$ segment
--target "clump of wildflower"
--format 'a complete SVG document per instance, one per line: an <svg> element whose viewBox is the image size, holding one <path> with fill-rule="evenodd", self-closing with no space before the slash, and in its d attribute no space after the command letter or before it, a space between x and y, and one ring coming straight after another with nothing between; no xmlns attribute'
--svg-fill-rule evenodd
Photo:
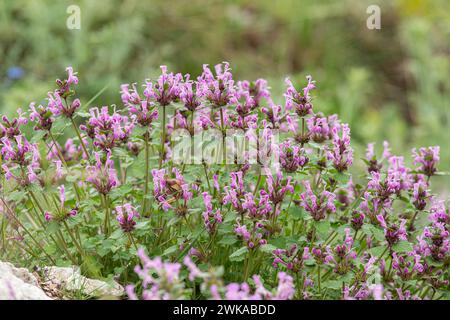
<svg viewBox="0 0 450 320"><path fill-rule="evenodd" d="M172 208L171 203L175 202L177 205L175 209L176 213L180 216L185 216L187 213L187 202L191 199L193 195L190 189L191 189L188 183L186 183L184 178L181 173L177 168L173 168L172 172L175 176L175 178L170 178L167 174L165 169L154 169L151 171L153 179L154 189L153 193L155 198L161 206L164 211L167 211ZM180 200L182 200L180 204Z"/></svg>
<svg viewBox="0 0 450 320"><path fill-rule="evenodd" d="M295 244L292 244L289 249L276 249L272 252L275 257L272 264L275 268L279 268L280 264L286 267L286 269L295 273L301 272L304 266L304 262L310 258L309 246L302 248Z"/></svg>
<svg viewBox="0 0 450 320"><path fill-rule="evenodd" d="M5 174L6 179L9 180L14 179L22 186L27 186L38 180L37 172L40 168L40 154L37 145L29 143L27 139L22 135L18 135L10 140L7 136L1 139L2 145L1 150L1 154L4 161L2 168ZM19 174L14 174L13 171L19 171ZM14 170L19 168L22 170Z"/></svg>
<svg viewBox="0 0 450 320"><path fill-rule="evenodd" d="M78 84L78 78L72 68L68 67L66 70L68 74L68 78L63 80L57 79L56 82L59 88L52 92L48 92L48 109L56 116L62 115L68 118L72 118L75 112L81 105L80 99L74 99L73 101L69 102L67 98L75 94L71 86Z"/></svg>
<svg viewBox="0 0 450 320"><path fill-rule="evenodd" d="M198 79L198 85L199 83L198 91L199 95L203 97L212 104L213 107L222 107L227 105L230 101L234 94L235 90L234 83L228 62L223 62L223 64L217 64L215 67L215 71L216 75L215 76L207 64L203 66L203 71L202 75Z"/></svg>
<svg viewBox="0 0 450 320"><path fill-rule="evenodd" d="M277 170L274 177L271 173L266 176L267 189L269 198L273 203L276 206L284 200L285 196L289 193L294 193L294 187L291 183L293 178L289 175L285 180L281 171ZM277 216L279 212L276 212Z"/></svg>
<svg viewBox="0 0 450 320"><path fill-rule="evenodd" d="M36 124L33 130L39 130L50 131L51 128L54 121L53 117L53 114L49 108L41 105L35 107L35 103L31 103L30 106L31 113L30 114L30 120L37 123Z"/></svg>
<svg viewBox="0 0 450 320"><path fill-rule="evenodd" d="M303 168L308 164L309 158L305 154L305 150L296 145L291 145L290 141L288 139L280 145L279 159L281 166L286 172L291 173L296 172L299 168Z"/></svg>
<svg viewBox="0 0 450 320"><path fill-rule="evenodd" d="M425 182L421 180L413 184L413 204L417 210L424 210L427 204L426 200L429 198L428 192L427 190L427 186Z"/></svg>
<svg viewBox="0 0 450 320"><path fill-rule="evenodd" d="M170 104L170 103L179 99L180 91L180 86L183 78L180 73L176 74L170 73L167 72L167 66L162 65L161 68L162 73L156 82L147 81L145 91L144 89L144 94L147 98L157 102L164 107Z"/></svg>
<svg viewBox="0 0 450 320"><path fill-rule="evenodd" d="M325 258L325 262L329 264L334 266L334 272L340 274L345 274L351 270L354 266L354 262L357 256L356 250L353 250L353 243L354 241L350 234L350 229L346 227L345 232L345 239L343 244L338 244L332 249L328 247L327 250L327 254Z"/></svg>
<svg viewBox="0 0 450 320"><path fill-rule="evenodd" d="M369 173L374 172L379 172L382 168L383 165L382 162L385 159L389 159L391 156L389 148L389 145L387 141L384 141L383 144L384 149L382 158L379 160L377 159L374 148L375 147L375 143L369 143L367 146L366 153L366 157L365 161L368 166L368 171Z"/></svg>
<svg viewBox="0 0 450 320"><path fill-rule="evenodd" d="M406 223L406 220L401 220L400 224L399 225L395 224L388 224L385 219L383 215L379 214L381 215L377 215L377 219L382 228L383 228L386 240L390 249L392 246L401 240L407 240L407 232L405 227Z"/></svg>
<svg viewBox="0 0 450 320"><path fill-rule="evenodd" d="M114 162L111 157L111 153L109 151L106 155L106 158L104 162L101 160L101 156L98 152L94 152L96 164L92 166L88 166L86 169L88 174L86 181L90 182L94 187L100 194L105 195L109 193L113 188L119 186L119 181L117 177L117 173L114 166Z"/></svg>
<svg viewBox="0 0 450 320"><path fill-rule="evenodd" d="M315 221L319 221L325 219L327 213L336 212L336 207L334 203L336 196L335 194L328 191L322 191L320 195L318 196L314 193L312 189L309 181L304 181L305 191L300 195L301 201L301 206L312 216Z"/></svg>
<svg viewBox="0 0 450 320"><path fill-rule="evenodd" d="M430 256L437 261L443 261L449 256L450 250L450 215L447 211L443 202L437 201L439 202L434 203L430 211L429 219L431 220L432 224L424 228L423 233L417 238L418 244L415 248L415 252L424 257Z"/></svg>
<svg viewBox="0 0 450 320"><path fill-rule="evenodd" d="M336 115L328 116L330 117L325 117L320 113L319 113L308 119L307 118L308 135L311 140L317 143L321 143L327 140L332 138L332 130L339 122Z"/></svg>
<svg viewBox="0 0 450 320"><path fill-rule="evenodd" d="M269 200L269 194L264 190L260 190L258 199L254 194L250 192L245 193L244 198L242 202L242 208L246 210L246 215L252 219L263 219L268 218L272 211L272 207Z"/></svg>
<svg viewBox="0 0 450 320"><path fill-rule="evenodd" d="M244 91L248 91L250 95L253 99L255 108L260 106L262 99L266 99L270 104L271 100L271 95L269 90L267 81L264 79L258 79L252 82L246 81L238 81L237 86L239 90Z"/></svg>
<svg viewBox="0 0 450 320"><path fill-rule="evenodd" d="M115 210L117 215L117 221L118 221L121 228L124 232L130 232L134 230L136 223L135 218L139 218L139 214L135 208L129 203L125 203L125 204L120 206L116 206Z"/></svg>
<svg viewBox="0 0 450 320"><path fill-rule="evenodd" d="M25 116L24 117L25 113L23 113L21 109L17 109L18 117L11 119L4 115L1 117L0 126L0 138L6 137L11 139L15 137L15 136L22 135L20 128L22 126L28 124L28 120Z"/></svg>
<svg viewBox="0 0 450 320"><path fill-rule="evenodd" d="M114 110L112 115L109 114L108 107L105 106L100 109L96 108L91 108L90 111L91 116L86 124L79 126L81 130L85 131L88 136L93 140L93 145L105 151L110 150L116 146L127 143L129 137L134 127L134 122L129 120L128 117L120 115Z"/></svg>
<svg viewBox="0 0 450 320"><path fill-rule="evenodd" d="M76 216L78 213L78 206L76 206L70 209L67 209L65 204L66 202L65 186L61 184L58 188L60 194L59 201L60 199L60 204L53 212L47 211L44 213L44 217L46 221L62 221L70 217Z"/></svg>
<svg viewBox="0 0 450 320"><path fill-rule="evenodd" d="M186 75L185 81L181 83L180 88L180 99L183 103L185 108L190 111L193 112L201 105L201 102L199 94L199 83L193 81L189 79L189 75Z"/></svg>
<svg viewBox="0 0 450 320"><path fill-rule="evenodd" d="M286 99L286 104L285 106L286 110L290 110L294 109L294 110L300 117L304 117L307 115L312 113L313 106L311 102L310 91L315 89L315 81L313 81L311 76L307 76L308 85L300 92L296 90L291 81L287 78L285 81L288 86L286 93L284 95Z"/></svg>
<svg viewBox="0 0 450 320"><path fill-rule="evenodd" d="M202 215L204 222L205 227L209 233L214 233L216 230L219 224L221 224L223 219L220 209L213 211L212 198L212 196L207 192L203 192L202 194L204 202L206 209L203 213Z"/></svg>
<svg viewBox="0 0 450 320"><path fill-rule="evenodd" d="M59 153L61 153L63 159L66 163L80 160L81 159L87 159L87 157L83 150L82 146L80 145L77 146L71 138L66 140L66 141L63 147L57 142L53 142L50 146L49 151L47 157L48 160L60 159ZM87 138L84 138L83 141L85 146L89 145Z"/></svg>
<svg viewBox="0 0 450 320"><path fill-rule="evenodd" d="M256 222L250 231L248 230L246 225L242 225L238 224L235 228L234 231L238 237L242 239L246 244L249 249L255 249L260 246L267 244L267 240L263 238L266 232L264 225L260 222Z"/></svg>
<svg viewBox="0 0 450 320"><path fill-rule="evenodd" d="M348 124L342 124L337 126L332 129L332 133L333 149L328 149L327 154L327 158L332 161L334 168L340 172L347 170L352 164L353 160L353 150L350 146L350 129Z"/></svg>
<svg viewBox="0 0 450 320"><path fill-rule="evenodd" d="M437 171L436 166L440 159L439 155L440 147L438 146L431 147L425 148L420 148L417 152L416 148L412 150L415 165L420 165L418 170L424 174L429 177L433 175Z"/></svg>
<svg viewBox="0 0 450 320"><path fill-rule="evenodd" d="M364 213L360 212L361 211L354 210L352 214L351 221L351 225L354 230L357 231L361 229L364 223L365 216Z"/></svg>
<svg viewBox="0 0 450 320"><path fill-rule="evenodd" d="M149 127L158 117L158 111L153 101L151 101L149 97L144 98L146 99L141 98L134 83L131 89L129 84L123 84L121 87L121 98L123 103L128 110L131 119L136 121L140 126L145 127Z"/></svg>
<svg viewBox="0 0 450 320"><path fill-rule="evenodd" d="M160 300L179 299L186 293L180 275L182 265L178 263L163 262L160 256L153 259L151 259L147 256L142 248L140 248L137 253L142 263L142 267L138 265L135 267L135 271L142 280L143 287L142 294L142 300ZM126 286L127 293L130 299L134 300L138 299L133 286Z"/></svg>
<svg viewBox="0 0 450 320"><path fill-rule="evenodd" d="M280 127L280 123L282 119L282 117L281 112L282 108L280 105L276 105L272 103L268 106L270 107L265 107L261 108L261 112L266 115L268 125L273 129L277 129Z"/></svg>

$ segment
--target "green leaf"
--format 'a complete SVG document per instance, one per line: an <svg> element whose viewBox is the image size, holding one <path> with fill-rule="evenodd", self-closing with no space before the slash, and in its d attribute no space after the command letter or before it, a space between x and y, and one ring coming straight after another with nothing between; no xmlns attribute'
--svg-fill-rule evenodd
<svg viewBox="0 0 450 320"><path fill-rule="evenodd" d="M50 221L47 225L46 232L48 232L48 234L52 234L56 232L60 229L60 226L58 222L54 221Z"/></svg>
<svg viewBox="0 0 450 320"><path fill-rule="evenodd" d="M337 280L331 280L323 283L323 287L334 290L337 290L342 288L342 285L343 281Z"/></svg>
<svg viewBox="0 0 450 320"><path fill-rule="evenodd" d="M33 135L30 141L33 143L40 142L44 137L46 133L46 131L42 130L38 130L40 131L34 131Z"/></svg>
<svg viewBox="0 0 450 320"><path fill-rule="evenodd" d="M377 241L383 241L385 238L383 230L373 225L369 224L365 224L363 227L363 231L369 236L373 236Z"/></svg>
<svg viewBox="0 0 450 320"><path fill-rule="evenodd" d="M177 251L178 251L179 246L178 245L174 245L170 247L169 247L163 252L162 256L167 256Z"/></svg>
<svg viewBox="0 0 450 320"><path fill-rule="evenodd" d="M412 244L407 241L400 241L391 248L396 252L400 253L405 252L409 252L413 250L413 248Z"/></svg>
<svg viewBox="0 0 450 320"><path fill-rule="evenodd" d="M232 253L229 257L230 261L234 261L236 262L244 260L245 256L248 251L247 247L245 246L243 247L242 247L236 251Z"/></svg>
<svg viewBox="0 0 450 320"><path fill-rule="evenodd" d="M13 191L9 193L8 198L13 201L15 202L19 202L23 200L26 196L26 193L21 190L19 191Z"/></svg>
<svg viewBox="0 0 450 320"><path fill-rule="evenodd" d="M385 246L378 246L376 247L370 248L368 251L371 255L378 258L379 257L382 255L386 248Z"/></svg>
<svg viewBox="0 0 450 320"><path fill-rule="evenodd" d="M317 232L320 236L324 236L328 235L329 232L331 227L330 222L326 220L322 221L315 222L315 227Z"/></svg>
<svg viewBox="0 0 450 320"><path fill-rule="evenodd" d="M237 238L233 235L226 235L217 243L224 246L230 246L237 242Z"/></svg>
<svg viewBox="0 0 450 320"><path fill-rule="evenodd" d="M305 217L305 213L303 209L301 207L297 206L293 206L289 211L290 211L289 214L294 220L300 220L304 218Z"/></svg>
<svg viewBox="0 0 450 320"><path fill-rule="evenodd" d="M265 244L260 247L260 250L263 252L272 254L273 251L277 249L278 248L271 244Z"/></svg>

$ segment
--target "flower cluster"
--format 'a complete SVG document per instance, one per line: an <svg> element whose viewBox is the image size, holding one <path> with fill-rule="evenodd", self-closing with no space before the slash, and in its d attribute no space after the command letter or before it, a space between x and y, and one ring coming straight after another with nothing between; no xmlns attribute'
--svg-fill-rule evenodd
<svg viewBox="0 0 450 320"><path fill-rule="evenodd" d="M266 79L235 81L229 64L225 62L211 68L205 64L198 78L171 72L163 65L159 77L146 80L140 90L137 84L122 84L120 91L122 106L92 107L87 114L80 111L80 100L76 99L74 89L79 82L78 75L69 66L66 79L57 81L57 90L48 92L48 104L30 103L29 115L19 110L16 118L0 117L1 182L0 211L6 219L0 231L6 249L13 245L29 260L37 263L82 265L95 276L117 279L122 284L132 281L131 270L136 253L142 263L135 270L141 281L126 288L130 299L441 299L448 296L450 247L450 212L449 203L432 194L434 176L442 176L438 146L413 149L411 158L393 154L387 142L383 142L383 154L378 156L375 143L369 143L359 171L353 152L349 125L336 115L325 115L314 106L312 92L316 84L309 75L302 90L287 78L283 105L274 104ZM186 145L190 147L187 158L175 158ZM187 132L188 144L179 143L179 132ZM25 135L32 127L39 132L31 140ZM196 139L209 135L213 137L210 141ZM233 142L242 138L242 147ZM207 161L208 152L214 160Z"/></svg>

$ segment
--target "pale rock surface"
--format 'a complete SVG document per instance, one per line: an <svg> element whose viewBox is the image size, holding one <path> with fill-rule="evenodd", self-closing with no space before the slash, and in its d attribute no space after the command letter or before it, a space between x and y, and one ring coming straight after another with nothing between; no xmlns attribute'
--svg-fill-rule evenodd
<svg viewBox="0 0 450 320"><path fill-rule="evenodd" d="M57 285L61 290L65 290L73 292L79 291L88 296L95 297L119 297L124 295L124 288L118 283L113 281L109 283L99 280L87 278L81 275L79 268L73 267L60 267L52 266L43 268L43 272L45 281Z"/></svg>
<svg viewBox="0 0 450 320"><path fill-rule="evenodd" d="M0 300L51 300L39 286L38 281L34 275L24 268L17 268L13 265L9 263L0 261Z"/></svg>

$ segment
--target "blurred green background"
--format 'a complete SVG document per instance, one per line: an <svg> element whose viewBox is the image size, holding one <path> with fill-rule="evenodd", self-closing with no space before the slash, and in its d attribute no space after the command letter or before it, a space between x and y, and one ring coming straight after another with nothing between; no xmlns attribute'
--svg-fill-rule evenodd
<svg viewBox="0 0 450 320"><path fill-rule="evenodd" d="M137 0L62 1L42 0L0 0L0 113L11 114L19 107L27 108L30 101L42 102L48 90L54 86L54 78L63 76L65 67L70 64L79 72L80 82L78 93L84 103L106 86L96 103L120 105L119 85L126 82L141 82L157 73L159 65L167 64L171 70L198 75L204 63L215 64L222 61L230 61L236 78L254 79L260 77L267 78L275 94L275 101L283 102L284 77L288 75L299 85L304 83L306 74L311 74L318 82L314 109L329 113L338 113L343 120L351 125L354 145L360 158L366 142L390 140L394 154L404 154L408 159L412 146L441 145L441 170L450 172L450 0L410 0L384 1L366 0L342 1L328 0L314 1L292 0L225 1ZM366 26L366 7L376 3L381 9L381 30L369 30ZM67 6L77 4L81 10L81 30L69 30L66 26ZM450 192L450 178L437 176L436 181L447 197Z"/></svg>

